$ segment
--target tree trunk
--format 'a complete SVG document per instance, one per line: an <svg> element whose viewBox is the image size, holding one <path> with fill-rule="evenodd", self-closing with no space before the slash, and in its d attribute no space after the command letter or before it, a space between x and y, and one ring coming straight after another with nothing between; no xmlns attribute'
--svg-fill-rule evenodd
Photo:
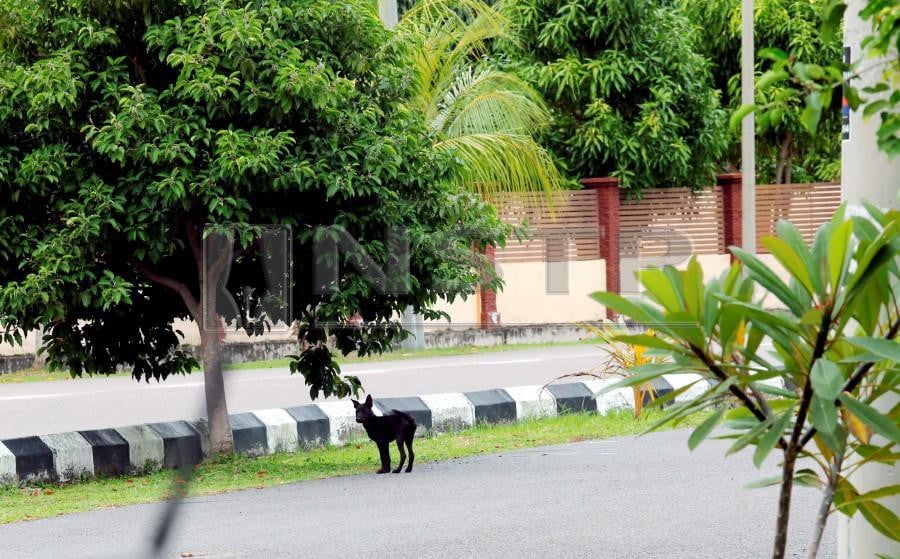
<svg viewBox="0 0 900 559"><path fill-rule="evenodd" d="M229 422L222 367L222 342L219 336L219 331L205 331L201 339L201 351L203 364L204 384L208 422L209 432L209 450L210 456L233 453L234 448L233 437Z"/></svg>
<svg viewBox="0 0 900 559"><path fill-rule="evenodd" d="M778 513L776 525L776 535L772 555L773 559L784 559L786 547L791 501L794 472L797 452L793 444L789 443L788 447L784 454L784 460L782 478L780 490Z"/></svg>
<svg viewBox="0 0 900 559"><path fill-rule="evenodd" d="M836 455L831 465L831 471L824 489L823 495L815 521L814 528L806 552L806 559L816 559L822 538L827 522L834 496L835 488L839 481L843 457L843 452Z"/></svg>
<svg viewBox="0 0 900 559"><path fill-rule="evenodd" d="M784 184L790 182L791 171L790 170L792 151L792 132L788 131L785 136L780 148L776 163L774 181L775 184Z"/></svg>

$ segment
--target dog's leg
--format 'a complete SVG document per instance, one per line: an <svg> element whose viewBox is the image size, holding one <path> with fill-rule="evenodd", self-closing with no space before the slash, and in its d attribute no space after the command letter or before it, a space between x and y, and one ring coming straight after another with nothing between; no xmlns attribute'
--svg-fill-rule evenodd
<svg viewBox="0 0 900 559"><path fill-rule="evenodd" d="M406 433L405 442L408 450L409 458L409 462L407 467L405 471L408 473L412 471L414 459L413 443L415 430L414 427L412 430Z"/></svg>
<svg viewBox="0 0 900 559"><path fill-rule="evenodd" d="M399 435L396 440L400 458L399 463L396 469L392 470L393 473L400 473L403 468L406 458L406 454L403 447L404 441L404 435Z"/></svg>
<svg viewBox="0 0 900 559"><path fill-rule="evenodd" d="M380 456L381 462L381 468L375 472L378 474L386 473L390 471L390 465L389 442L379 442L377 444Z"/></svg>

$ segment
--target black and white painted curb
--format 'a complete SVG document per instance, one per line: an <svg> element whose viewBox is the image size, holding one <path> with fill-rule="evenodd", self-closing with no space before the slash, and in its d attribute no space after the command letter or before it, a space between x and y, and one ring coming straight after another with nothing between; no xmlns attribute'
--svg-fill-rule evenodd
<svg viewBox="0 0 900 559"><path fill-rule="evenodd" d="M206 419L137 425L116 428L24 437L0 441L0 482L7 484L42 482L65 482L98 475L117 475L163 468L176 468L200 463L207 454L208 434ZM601 390L619 379L609 378L540 386L520 386L470 392L436 394L413 397L375 399L375 410L378 415L397 409L412 414L420 425L417 434L455 431L482 423L500 423L550 417L569 412L598 412L603 415L615 409L634 409L634 391L630 388L619 388L600 394ZM230 421L236 452L253 456L298 450L327 444L342 445L366 435L355 421L355 412L350 400L323 402L282 409L268 409L230 415ZM708 389L710 384L697 374L667 375L654 382L659 397L693 382L693 387L678 395L676 401L689 400Z"/></svg>

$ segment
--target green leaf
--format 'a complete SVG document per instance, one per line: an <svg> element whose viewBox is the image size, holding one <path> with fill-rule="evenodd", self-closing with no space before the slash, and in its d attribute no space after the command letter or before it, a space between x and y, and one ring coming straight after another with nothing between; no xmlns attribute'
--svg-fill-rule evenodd
<svg viewBox="0 0 900 559"><path fill-rule="evenodd" d="M778 485L780 484L782 480L781 476L771 476L754 481L744 485L743 488L746 489L755 489L768 487Z"/></svg>
<svg viewBox="0 0 900 559"><path fill-rule="evenodd" d="M845 221L834 231L829 241L828 248L828 255L829 275L833 293L837 293L849 263L848 255L851 247L851 237L853 230L853 221Z"/></svg>
<svg viewBox="0 0 900 559"><path fill-rule="evenodd" d="M835 488L833 501L836 509L846 515L851 516L857 511L857 506L852 503L859 495L854 486L845 477L841 476Z"/></svg>
<svg viewBox="0 0 900 559"><path fill-rule="evenodd" d="M821 92L814 91L806 97L806 104L800 116L800 120L809 133L814 134L816 133L821 117L822 109L822 101Z"/></svg>
<svg viewBox="0 0 900 559"><path fill-rule="evenodd" d="M769 251L785 268L790 273L792 277L796 278L811 296L816 294L807 267L801 258L791 247L787 242L780 238L776 237L764 237L761 242Z"/></svg>
<svg viewBox="0 0 900 559"><path fill-rule="evenodd" d="M716 412L705 420L693 431L688 440L688 446L690 450L694 450L711 432L720 422L726 410L725 408L721 408Z"/></svg>
<svg viewBox="0 0 900 559"><path fill-rule="evenodd" d="M755 278L762 287L770 292L781 301L797 316L802 316L805 310L804 307L787 285L765 264L754 255L738 247L730 247L730 249L737 259L741 261L748 270L751 276Z"/></svg>
<svg viewBox="0 0 900 559"><path fill-rule="evenodd" d="M787 425L793 417L793 406L773 422L773 426L762 436L757 444L757 447L754 453L753 461L758 469L775 446L781 437Z"/></svg>
<svg viewBox="0 0 900 559"><path fill-rule="evenodd" d="M685 310L679 292L664 272L665 271L655 268L640 270L638 276L641 283L654 300L670 312L676 312Z"/></svg>
<svg viewBox="0 0 900 559"><path fill-rule="evenodd" d="M832 398L823 397L818 394L814 394L810 403L810 419L812 423L821 434L831 435L837 427L837 409Z"/></svg>
<svg viewBox="0 0 900 559"><path fill-rule="evenodd" d="M630 368L627 372L628 376L612 384L602 388L599 393L602 394L623 387L630 387L648 382L661 376L678 370L681 366L673 364L665 364L651 363Z"/></svg>
<svg viewBox="0 0 900 559"><path fill-rule="evenodd" d="M789 74L783 70L773 70L766 71L757 81L757 89L761 91L765 90L773 85L789 78Z"/></svg>
<svg viewBox="0 0 900 559"><path fill-rule="evenodd" d="M830 400L835 400L840 393L845 381L844 377L839 366L828 360L823 358L817 360L812 367L811 376L811 382L815 393L823 398Z"/></svg>
<svg viewBox="0 0 900 559"><path fill-rule="evenodd" d="M839 397L840 401L846 406L849 411L869 427L875 432L883 436L893 443L900 444L900 428L889 418L870 406L855 399L846 393L842 393Z"/></svg>
<svg viewBox="0 0 900 559"><path fill-rule="evenodd" d="M784 61L788 59L787 53L781 49L776 47L766 47L759 50L757 54L759 58L768 59L774 61Z"/></svg>
<svg viewBox="0 0 900 559"><path fill-rule="evenodd" d="M629 317L639 322L646 324L653 324L662 321L662 316L656 312L651 310L640 304L627 299L617 294L606 292L596 292L589 295L593 299L598 302L621 315Z"/></svg>
<svg viewBox="0 0 900 559"><path fill-rule="evenodd" d="M631 345L641 346L649 348L653 348L673 352L684 352L684 350L669 343L657 336L645 334L638 334L634 335L623 335L614 337L614 340Z"/></svg>
<svg viewBox="0 0 900 559"><path fill-rule="evenodd" d="M863 502L876 500L897 495L900 494L900 484L894 484L870 491L856 497L846 502L846 504L859 504Z"/></svg>
<svg viewBox="0 0 900 559"><path fill-rule="evenodd" d="M865 350L876 355L880 358L895 362L900 362L900 345L897 341L881 338L859 337L849 337L845 339L855 346Z"/></svg>
<svg viewBox="0 0 900 559"><path fill-rule="evenodd" d="M827 4L822 19L821 30L822 38L825 43L830 44L834 37L836 31L840 30L841 24L847 5L842 1L834 1Z"/></svg>
<svg viewBox="0 0 900 559"><path fill-rule="evenodd" d="M744 104L735 111L730 118L729 124L732 129L736 129L740 126L743 119L756 110L756 106L753 104Z"/></svg>
<svg viewBox="0 0 900 559"><path fill-rule="evenodd" d="M683 276L683 292L686 309L692 315L699 321L703 313L703 293L704 289L702 268L697 259L696 255L691 257Z"/></svg>
<svg viewBox="0 0 900 559"><path fill-rule="evenodd" d="M900 541L900 519L888 508L874 501L870 500L859 503L859 510L865 518L874 528L887 537L895 541Z"/></svg>

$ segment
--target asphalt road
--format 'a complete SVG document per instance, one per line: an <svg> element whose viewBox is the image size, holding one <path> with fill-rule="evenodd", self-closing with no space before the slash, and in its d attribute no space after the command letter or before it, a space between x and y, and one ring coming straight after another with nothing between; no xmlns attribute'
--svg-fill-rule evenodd
<svg viewBox="0 0 900 559"><path fill-rule="evenodd" d="M674 431L644 437L585 442L432 464L420 463L412 474L351 476L191 499L179 505L176 527L162 557L242 558L246 557L397 558L513 557L672 558L756 558L768 556L774 531L777 489L744 490L741 485L778 472L772 460L757 472L747 452L724 459L725 443L709 440L692 454L686 448L687 431ZM0 526L3 558L66 557L76 558L139 557L147 549L163 506L155 503ZM788 558L802 556L819 494L802 487L795 492ZM836 530L832 524L824 537L820 558L836 558Z"/></svg>
<svg viewBox="0 0 900 559"><path fill-rule="evenodd" d="M0 439L79 430L115 427L140 423L197 418L206 415L201 372L185 376L173 377L163 382L138 382L128 377L90 378L16 384L0 384ZM343 373L358 375L367 391L382 397L465 391L529 384L543 384L563 374L595 368L601 359L600 351L587 345L509 351L458 356L347 364L342 367ZM226 392L230 413L278 407L288 407L310 402L308 390L301 375L292 375L284 368L226 372Z"/></svg>

